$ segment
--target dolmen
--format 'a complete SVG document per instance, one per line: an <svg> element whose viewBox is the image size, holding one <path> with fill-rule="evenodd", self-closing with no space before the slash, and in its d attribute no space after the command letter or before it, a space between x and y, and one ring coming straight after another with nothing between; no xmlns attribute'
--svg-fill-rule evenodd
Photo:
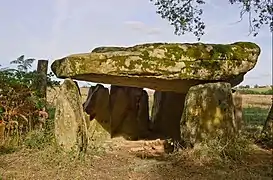
<svg viewBox="0 0 273 180"><path fill-rule="evenodd" d="M89 132L78 132L83 131L89 131L89 126L100 125L100 130L112 137L121 136L131 140L150 138L154 136L165 138L171 138L183 142L187 146L193 146L199 142L221 135L232 136L239 132L241 126L237 117L231 88L241 83L244 79L244 75L255 67L261 50L257 44L250 42L237 42L230 44L179 43L152 43L136 45L131 47L99 47L88 53L70 55L54 61L50 67L58 78L66 79L63 85L62 83L58 104L60 110L56 112L55 126L56 130L56 139L59 144L70 147L78 143L82 146L87 143L76 139L81 135L85 137ZM86 101L82 105L76 98L80 98L79 89L75 89L75 80L87 81L99 84L90 88ZM149 107L149 97L144 88L154 89L153 107ZM111 84L110 90L102 84ZM63 140L66 136L73 139L69 141ZM84 118L82 113L88 114L89 118ZM72 117L75 120L67 120ZM77 94L72 97L71 93Z"/></svg>

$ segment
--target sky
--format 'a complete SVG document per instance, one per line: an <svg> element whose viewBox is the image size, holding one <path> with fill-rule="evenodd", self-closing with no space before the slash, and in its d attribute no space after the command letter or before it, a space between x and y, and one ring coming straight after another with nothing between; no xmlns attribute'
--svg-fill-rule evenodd
<svg viewBox="0 0 273 180"><path fill-rule="evenodd" d="M156 7L148 0L48 0L44 1L30 0L0 0L0 64L3 66L8 66L10 61L15 59L21 55L25 55L27 58L44 59L48 59L51 64L54 60L71 54L89 52L96 47L101 46L130 46L143 43L162 42L192 43L198 40L190 33L180 36L174 35L174 29L167 20L162 19L156 12ZM248 41L257 43L260 47L262 51L255 68L246 74L242 85L268 85L272 84L272 36L267 25L260 30L258 37L249 36L249 27L247 15L242 21L238 23L240 19L239 15L240 7L236 5L230 5L227 0L207 0L203 8L204 13L202 17L206 25L205 35L202 37L201 42L206 43L231 43L239 41Z"/></svg>

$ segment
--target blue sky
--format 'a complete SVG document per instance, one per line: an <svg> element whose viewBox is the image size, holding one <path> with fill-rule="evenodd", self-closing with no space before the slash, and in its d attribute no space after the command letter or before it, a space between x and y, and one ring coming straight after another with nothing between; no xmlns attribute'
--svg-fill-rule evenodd
<svg viewBox="0 0 273 180"><path fill-rule="evenodd" d="M128 46L141 43L154 42L196 42L196 38L190 34L179 36L174 35L173 27L169 25L168 21L162 19L155 12L156 10L153 4L148 0L48 0L44 1L30 0L11 0L7 1L0 1L0 20L1 24L0 35L0 65L7 66L11 60L15 59L23 54L27 57L32 57L38 59L49 59L50 63L55 59L75 53L87 52L98 46ZM256 85L254 84L265 85L272 84L272 35L267 27L262 28L258 37L248 36L248 22L246 16L241 23L236 23L239 19L239 6L229 5L228 0L208 0L204 8L204 13L203 17L206 24L206 34L202 37L201 42L208 43L232 43L238 41L251 41L256 43L261 47L262 51L257 64L254 69L247 74L242 84Z"/></svg>

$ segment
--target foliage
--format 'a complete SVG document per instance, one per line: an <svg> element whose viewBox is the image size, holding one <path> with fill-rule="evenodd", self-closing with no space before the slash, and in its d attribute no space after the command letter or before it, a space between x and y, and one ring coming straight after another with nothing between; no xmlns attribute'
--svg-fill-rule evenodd
<svg viewBox="0 0 273 180"><path fill-rule="evenodd" d="M203 13L202 5L203 5L207 2L204 0L150 0L157 8L156 13L160 15L162 19L167 19L174 28L175 35L181 35L187 32L193 33L200 41L201 36L204 35L205 25L201 17ZM272 19L273 15L273 4L271 0L228 0L231 5L235 5L241 6L240 16L241 20L247 13L249 24L249 32L256 36L258 33L260 28L265 25L269 26L271 32L273 32L273 23Z"/></svg>
<svg viewBox="0 0 273 180"><path fill-rule="evenodd" d="M32 63L36 60L32 58L27 59L26 60L24 55L21 55L21 56L17 58L17 59L10 62L10 64L17 64L17 67L19 71L21 71L25 72L29 69L27 68L30 68L32 67Z"/></svg>
<svg viewBox="0 0 273 180"><path fill-rule="evenodd" d="M45 126L43 131L39 130L36 130L28 132L24 141L24 145L28 148L33 149L42 149L46 147L46 145L52 145L50 144L54 143L54 131L53 133L54 128L54 124L53 119L54 121L55 108L51 106L47 107L47 108L49 116L48 120L46 121Z"/></svg>
<svg viewBox="0 0 273 180"><path fill-rule="evenodd" d="M250 86L248 85L242 86L244 85L241 85L237 88L241 89L246 88L250 88Z"/></svg>
<svg viewBox="0 0 273 180"><path fill-rule="evenodd" d="M35 59L24 59L24 56L20 56L17 60L11 62L11 64L16 64L18 68L14 69L10 68L5 68L0 70L0 118L4 123L6 127L7 134L13 136L9 133L15 133L18 135L22 135L22 133L26 133L34 128L35 125L39 124L39 113L46 105L46 100L39 97L40 93L38 88L42 76L35 71L28 71ZM59 82L52 80L51 81L52 73L47 75L48 86L58 85Z"/></svg>

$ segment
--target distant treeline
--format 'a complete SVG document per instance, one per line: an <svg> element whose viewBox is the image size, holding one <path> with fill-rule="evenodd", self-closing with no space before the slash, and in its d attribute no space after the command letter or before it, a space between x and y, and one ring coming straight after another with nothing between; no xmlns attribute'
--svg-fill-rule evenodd
<svg viewBox="0 0 273 180"><path fill-rule="evenodd" d="M267 95L273 95L273 89L270 89L266 91L259 91L248 89L236 89L236 91L240 92L242 94L252 94Z"/></svg>

